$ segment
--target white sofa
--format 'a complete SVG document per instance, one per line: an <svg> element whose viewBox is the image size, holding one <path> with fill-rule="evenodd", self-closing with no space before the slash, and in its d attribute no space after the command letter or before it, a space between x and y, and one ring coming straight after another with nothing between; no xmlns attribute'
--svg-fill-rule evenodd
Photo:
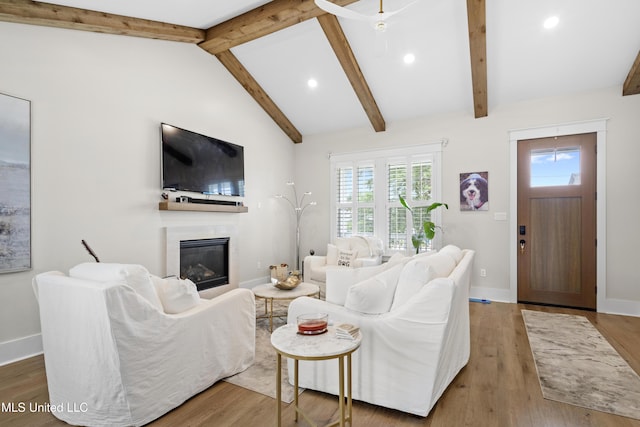
<svg viewBox="0 0 640 427"><path fill-rule="evenodd" d="M149 423L221 379L244 370L253 363L255 355L255 306L253 294L249 289L235 289L211 300L199 299L196 294L190 308L175 314L165 314L163 303L173 312L183 309L189 296L179 288L167 289L162 297L158 296L152 279L142 266L93 263L95 269L83 265L72 278L60 272L41 273L34 278L34 287L39 305L46 372L51 406L57 408L53 415L71 425L104 426L137 426ZM154 278L159 291L163 286L162 279Z"/></svg>
<svg viewBox="0 0 640 427"><path fill-rule="evenodd" d="M288 323L295 323L298 315L305 313L326 312L333 324L350 323L360 327L363 338L360 349L353 354L353 395L355 399L421 416L426 416L458 372L468 363L470 352L469 293L471 268L475 254L474 250L461 250L454 246L447 246L437 253L397 259L379 266L327 274L327 301L303 297L292 301L288 310ZM338 394L338 365L332 360L320 362L301 362L299 366L299 387ZM289 363L290 379L294 364Z"/></svg>
<svg viewBox="0 0 640 427"><path fill-rule="evenodd" d="M327 271L334 269L356 268L372 266L381 264L383 252L383 244L381 239L373 237L363 236L351 236L353 237L337 238L334 243L327 244L327 255L310 255L305 257L303 263L304 281L316 284L320 286L321 298L324 298L325 292L325 286Z"/></svg>

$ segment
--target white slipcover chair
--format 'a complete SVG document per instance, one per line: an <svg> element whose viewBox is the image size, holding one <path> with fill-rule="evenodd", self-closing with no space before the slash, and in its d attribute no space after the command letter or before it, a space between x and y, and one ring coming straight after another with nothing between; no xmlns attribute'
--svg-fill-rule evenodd
<svg viewBox="0 0 640 427"><path fill-rule="evenodd" d="M146 424L176 407L221 379L246 369L253 363L255 355L255 305L252 291L245 289L236 289L210 300L201 299L196 306L180 314L166 314L128 285L118 281L102 282L66 276L58 271L38 274L34 280L34 289L38 297L47 380L51 405L57 409L52 415L72 425L102 426L136 426Z"/></svg>

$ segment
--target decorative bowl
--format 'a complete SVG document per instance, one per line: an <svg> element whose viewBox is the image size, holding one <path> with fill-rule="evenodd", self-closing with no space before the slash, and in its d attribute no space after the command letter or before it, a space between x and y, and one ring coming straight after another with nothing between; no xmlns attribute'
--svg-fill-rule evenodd
<svg viewBox="0 0 640 427"><path fill-rule="evenodd" d="M271 279L275 287L282 290L291 290L297 287L301 282L300 273L297 271L293 271L284 281L280 281L276 279Z"/></svg>
<svg viewBox="0 0 640 427"><path fill-rule="evenodd" d="M297 319L298 333L304 335L314 335L321 334L327 331L328 319L328 313L311 313L309 314L303 314L298 316Z"/></svg>

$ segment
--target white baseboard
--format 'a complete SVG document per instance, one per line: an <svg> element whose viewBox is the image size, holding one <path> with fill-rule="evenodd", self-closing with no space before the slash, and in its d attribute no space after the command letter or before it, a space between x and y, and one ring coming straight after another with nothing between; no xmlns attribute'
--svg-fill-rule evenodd
<svg viewBox="0 0 640 427"><path fill-rule="evenodd" d="M270 276L265 276L260 278L254 279L247 281L241 282L238 287L244 288L251 289L256 286L265 284L270 283Z"/></svg>
<svg viewBox="0 0 640 427"><path fill-rule="evenodd" d="M472 298L485 299L491 301L513 303L510 297L510 291L507 289L503 289L480 287L472 287L470 290L470 297Z"/></svg>
<svg viewBox="0 0 640 427"><path fill-rule="evenodd" d="M604 313L640 317L640 302L636 301L632 301L615 299L605 299L602 301L598 301L597 312ZM517 303L510 296L510 290L502 289L479 287L472 287L470 290L470 298L485 299L491 301L511 303Z"/></svg>
<svg viewBox="0 0 640 427"><path fill-rule="evenodd" d="M43 350L41 334L33 335L6 342L0 343L0 366L1 366L31 357L43 353Z"/></svg>
<svg viewBox="0 0 640 427"><path fill-rule="evenodd" d="M640 302L634 301L623 300L615 299L606 299L599 303L597 309L598 312L606 313L611 314L626 315L631 316L640 317Z"/></svg>

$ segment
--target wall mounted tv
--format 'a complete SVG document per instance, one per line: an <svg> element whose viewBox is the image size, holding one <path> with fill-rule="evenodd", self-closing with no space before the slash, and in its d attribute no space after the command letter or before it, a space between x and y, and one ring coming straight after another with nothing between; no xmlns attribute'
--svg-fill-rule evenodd
<svg viewBox="0 0 640 427"><path fill-rule="evenodd" d="M184 191L195 192L209 195L244 196L244 150L241 146L162 123L161 128L162 152L162 181L163 189L173 191Z"/></svg>

